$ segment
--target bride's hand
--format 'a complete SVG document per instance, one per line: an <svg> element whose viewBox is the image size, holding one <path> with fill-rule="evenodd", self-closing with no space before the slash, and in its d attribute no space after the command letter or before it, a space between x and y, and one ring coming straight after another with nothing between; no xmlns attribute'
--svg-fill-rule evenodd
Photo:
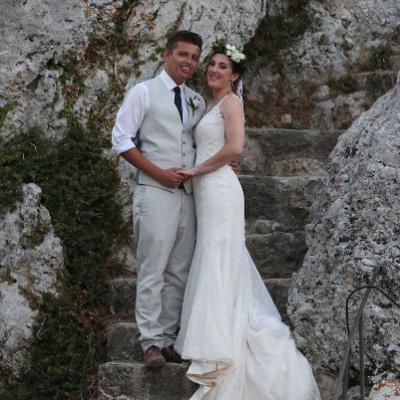
<svg viewBox="0 0 400 400"><path fill-rule="evenodd" d="M185 177L185 178L190 179L198 175L198 172L196 168L194 167L191 168L181 169L176 172Z"/></svg>

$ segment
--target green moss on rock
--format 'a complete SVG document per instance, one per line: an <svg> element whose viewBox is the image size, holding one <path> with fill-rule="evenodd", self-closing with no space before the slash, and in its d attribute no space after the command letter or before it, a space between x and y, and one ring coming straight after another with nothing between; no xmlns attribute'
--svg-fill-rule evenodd
<svg viewBox="0 0 400 400"><path fill-rule="evenodd" d="M104 331L108 315L109 293L107 281L118 272L118 266L112 260L111 246L126 233L121 217L121 206L117 199L117 191L119 187L119 178L114 164L102 156L103 149L109 145L94 127L85 131L72 122L67 137L56 145L47 142L38 130L33 130L28 135L20 136L0 148L0 202L3 212L11 208L22 196L22 183L34 182L42 188L42 203L50 212L55 232L63 241L66 272L60 297L45 296L39 308L39 314L34 327L31 360L18 378L7 375L5 370L0 372L5 382L2 389L2 398L8 400L61 399L89 399L93 394L97 365L105 360ZM33 239L32 246L39 243L46 231L39 230Z"/></svg>
<svg viewBox="0 0 400 400"><path fill-rule="evenodd" d="M290 47L309 27L311 19L307 6L310 0L286 0L284 9L276 15L271 15L268 11L263 19L260 23L253 37L245 47L245 51L250 62L259 58L271 57L275 59L278 51Z"/></svg>
<svg viewBox="0 0 400 400"><path fill-rule="evenodd" d="M49 232L50 230L50 226L44 223L39 223L36 227L34 231L26 240L24 244L26 248L34 248L40 245L44 240L46 236Z"/></svg>
<svg viewBox="0 0 400 400"><path fill-rule="evenodd" d="M0 128L1 128L6 118L8 113L13 110L16 106L16 103L14 102L10 103L5 104L3 107L0 107Z"/></svg>
<svg viewBox="0 0 400 400"><path fill-rule="evenodd" d="M359 90L359 85L357 81L351 74L348 74L343 77L339 79L333 80L333 79L328 82L329 87L333 89L334 91L347 94L352 93L358 90Z"/></svg>
<svg viewBox="0 0 400 400"><path fill-rule="evenodd" d="M372 49L370 54L369 65L371 70L389 70L391 67L390 56L391 58L392 53L391 49L389 45L385 45L379 47L375 49Z"/></svg>

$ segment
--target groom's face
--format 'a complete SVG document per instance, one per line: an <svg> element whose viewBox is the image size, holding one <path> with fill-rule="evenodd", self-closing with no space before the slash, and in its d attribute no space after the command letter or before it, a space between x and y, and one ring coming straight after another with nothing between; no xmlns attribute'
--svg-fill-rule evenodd
<svg viewBox="0 0 400 400"><path fill-rule="evenodd" d="M197 67L199 62L200 55L201 49L196 45L191 43L183 42L177 42L177 44L171 52L167 49L164 50L165 68L166 71L175 82L179 85L181 84L193 74Z"/></svg>

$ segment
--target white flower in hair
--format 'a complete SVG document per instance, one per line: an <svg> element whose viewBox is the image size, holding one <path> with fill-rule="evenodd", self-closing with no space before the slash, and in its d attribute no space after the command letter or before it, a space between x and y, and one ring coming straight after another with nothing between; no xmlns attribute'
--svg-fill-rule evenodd
<svg viewBox="0 0 400 400"><path fill-rule="evenodd" d="M242 62L241 61L246 59L246 56L234 46L228 44L225 45L226 55L231 58L234 62L238 63Z"/></svg>

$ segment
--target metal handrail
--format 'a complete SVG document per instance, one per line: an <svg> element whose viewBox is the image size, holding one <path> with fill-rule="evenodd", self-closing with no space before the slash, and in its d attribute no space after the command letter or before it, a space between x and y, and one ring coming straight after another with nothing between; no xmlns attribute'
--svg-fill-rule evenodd
<svg viewBox="0 0 400 400"><path fill-rule="evenodd" d="M359 334L359 347L360 357L359 361L360 367L360 396L361 400L365 400L365 389L364 356L365 352L364 347L364 323L363 312L371 291L376 290L382 294L393 304L400 309L400 304L398 303L381 289L375 286L374 285L376 279L381 271L382 267L380 264L375 270L371 280L371 284L362 286L352 291L348 296L346 300L346 325L348 337L343 354L342 362L332 395L330 400L346 399L347 395L349 376L349 372L351 349L357 330ZM363 296L351 329L349 326L349 302L353 295L364 289L367 289Z"/></svg>

